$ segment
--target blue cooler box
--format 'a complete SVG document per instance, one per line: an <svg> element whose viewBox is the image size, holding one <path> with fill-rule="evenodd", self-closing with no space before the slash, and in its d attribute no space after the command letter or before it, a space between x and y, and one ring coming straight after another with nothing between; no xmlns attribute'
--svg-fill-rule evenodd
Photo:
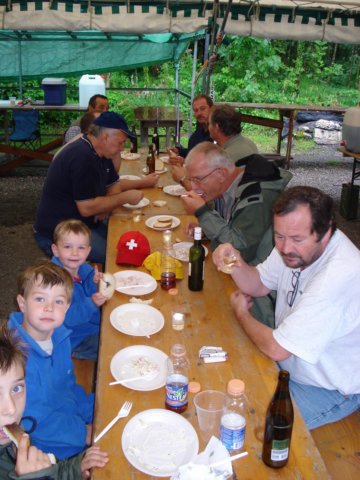
<svg viewBox="0 0 360 480"><path fill-rule="evenodd" d="M67 81L63 78L44 78L42 81L42 88L44 91L44 95L45 105L62 105L66 104L66 89Z"/></svg>

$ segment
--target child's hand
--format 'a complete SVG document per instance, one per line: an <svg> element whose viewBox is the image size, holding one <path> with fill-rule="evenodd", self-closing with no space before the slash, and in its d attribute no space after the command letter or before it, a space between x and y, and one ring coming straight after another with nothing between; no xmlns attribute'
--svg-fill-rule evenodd
<svg viewBox="0 0 360 480"><path fill-rule="evenodd" d="M108 299L109 298L103 295L99 292L95 292L92 296L92 300L95 304L98 307L102 306Z"/></svg>
<svg viewBox="0 0 360 480"><path fill-rule="evenodd" d="M98 265L94 265L94 274L93 279L94 283L98 284L98 283L100 279L101 277L102 279L103 273L98 271Z"/></svg>
<svg viewBox="0 0 360 480"><path fill-rule="evenodd" d="M102 452L98 446L94 446L87 449L85 454L81 463L82 480L86 480L86 479L90 478L90 469L94 467L104 467L108 461L108 455L106 452Z"/></svg>
<svg viewBox="0 0 360 480"><path fill-rule="evenodd" d="M39 471L46 468L50 467L51 463L48 455L40 450L33 446L28 447L29 440L29 436L27 434L23 434L19 442L19 447L18 447L16 464L15 469L16 474L20 476Z"/></svg>

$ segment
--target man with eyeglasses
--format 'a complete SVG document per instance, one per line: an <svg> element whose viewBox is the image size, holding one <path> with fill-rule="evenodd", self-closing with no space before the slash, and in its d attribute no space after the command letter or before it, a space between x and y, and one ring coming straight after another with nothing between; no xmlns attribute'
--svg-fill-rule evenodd
<svg viewBox="0 0 360 480"><path fill-rule="evenodd" d="M281 368L290 371L290 390L309 429L340 420L360 408L360 372L358 367L360 355L360 299L359 290L360 250L336 227L332 198L314 187L299 186L288 189L276 201L273 208L273 222L275 247L267 259L255 267L249 266L230 244L222 245L213 253L214 263L221 269L225 256L236 255L237 261L233 269L232 276L240 290L231 295L231 303L236 316L244 330L261 351L279 364ZM277 291L274 330L260 323L248 311L252 298L266 295L272 288Z"/></svg>
<svg viewBox="0 0 360 480"><path fill-rule="evenodd" d="M238 249L246 260L255 264L265 259L273 246L271 230L271 212L272 204L286 186L292 176L289 172L279 168L259 155L253 155L241 160L236 164L220 146L207 142L203 142L192 149L185 160L186 181L190 186L191 190L187 192L187 196L182 198L186 212L195 215L205 235L211 242L211 247L213 251L219 244L228 242ZM255 306L254 314L265 323L273 325L274 317L274 310L270 298L258 300ZM192 235L195 224L190 224L186 227L188 235Z"/></svg>

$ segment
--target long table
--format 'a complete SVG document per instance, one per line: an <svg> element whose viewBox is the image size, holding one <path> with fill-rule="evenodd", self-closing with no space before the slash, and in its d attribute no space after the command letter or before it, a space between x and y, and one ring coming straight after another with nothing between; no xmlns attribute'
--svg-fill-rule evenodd
<svg viewBox="0 0 360 480"><path fill-rule="evenodd" d="M126 399L134 403L129 417L119 421L97 444L108 453L110 460L106 467L93 472L92 479L141 479L152 478L134 468L126 459L121 448L121 437L125 424L137 413L154 408L164 408L164 388L145 392L131 390L121 385L109 386L109 382L113 380L110 370L111 359L120 349L134 345L150 345L168 354L173 343L185 343L190 360L190 380L197 380L203 389L213 389L225 391L228 380L232 378L240 378L245 381L250 407L247 423L245 446L250 455L233 463L234 470L239 480L268 479L326 479L328 475L322 459L296 407L290 458L288 465L277 471L270 469L261 461L262 440L265 412L276 385L278 370L276 364L260 352L238 325L229 303L229 294L236 289L230 276L217 271L209 253L205 263L205 279L203 292L192 292L188 290L186 278L177 281L178 295L172 296L160 288L142 298L153 299L152 305L161 311L165 319L165 327L150 338L128 336L114 329L109 320L110 313L117 306L128 302L130 297L118 292L103 306L97 378L94 426L95 437L114 416ZM161 249L162 237L161 232L150 229L144 223L154 212L143 214L141 223L134 223L130 214L118 214L110 217L107 246L106 271L111 272L127 269L116 265L116 245L121 234L129 230L138 230L144 233L149 240L152 252ZM228 361L223 363L205 364L198 357L199 348L204 345L222 346L229 354ZM174 331L171 326L171 311L176 304L186 310L186 325L183 331ZM194 217L184 214L176 214L182 223L173 231L173 239L187 240L184 231L186 223L194 221ZM192 394L190 394L188 410L183 414L198 432ZM145 193L147 197L157 194L156 189L148 189ZM205 447L199 434L200 450ZM143 266L133 270L146 271ZM186 277L187 265L183 264Z"/></svg>
<svg viewBox="0 0 360 480"><path fill-rule="evenodd" d="M230 102L221 102L240 110L241 116L241 121L245 123L249 123L274 128L278 130L277 154L280 155L282 138L282 130L284 126L284 117L289 118L285 159L285 165L287 169L290 166L293 130L294 124L295 112L301 111L314 112L330 112L343 114L350 107L332 106L323 106L284 104L260 103ZM241 112L244 109L277 110L279 114L279 119L274 119L246 114Z"/></svg>
<svg viewBox="0 0 360 480"><path fill-rule="evenodd" d="M0 103L0 113L3 113L3 120L4 142L0 144L0 152L12 155L15 157L0 166L0 174L5 174L30 160L35 159L51 161L53 157L52 151L62 145L63 141L63 137L62 136L45 144L34 150L25 148L21 148L9 145L10 111L23 110L27 111L31 110L46 111L56 111L63 112L80 111L78 112L86 111L86 108L76 104L55 105L35 104L15 105Z"/></svg>

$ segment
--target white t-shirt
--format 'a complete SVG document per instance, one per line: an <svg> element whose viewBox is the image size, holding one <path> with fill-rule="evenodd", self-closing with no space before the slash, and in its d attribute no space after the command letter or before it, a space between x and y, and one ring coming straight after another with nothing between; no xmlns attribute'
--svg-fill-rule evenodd
<svg viewBox="0 0 360 480"><path fill-rule="evenodd" d="M274 249L266 261L257 266L262 283L267 287L277 291L274 338L284 348L293 354L286 360L279 362L282 369L289 370L292 381L338 391L345 395L360 393L360 252L356 247L341 231L337 230L319 259L300 273L298 289L293 306L289 307L287 302L288 292L293 290L292 282L293 270L285 265L278 251Z"/></svg>

